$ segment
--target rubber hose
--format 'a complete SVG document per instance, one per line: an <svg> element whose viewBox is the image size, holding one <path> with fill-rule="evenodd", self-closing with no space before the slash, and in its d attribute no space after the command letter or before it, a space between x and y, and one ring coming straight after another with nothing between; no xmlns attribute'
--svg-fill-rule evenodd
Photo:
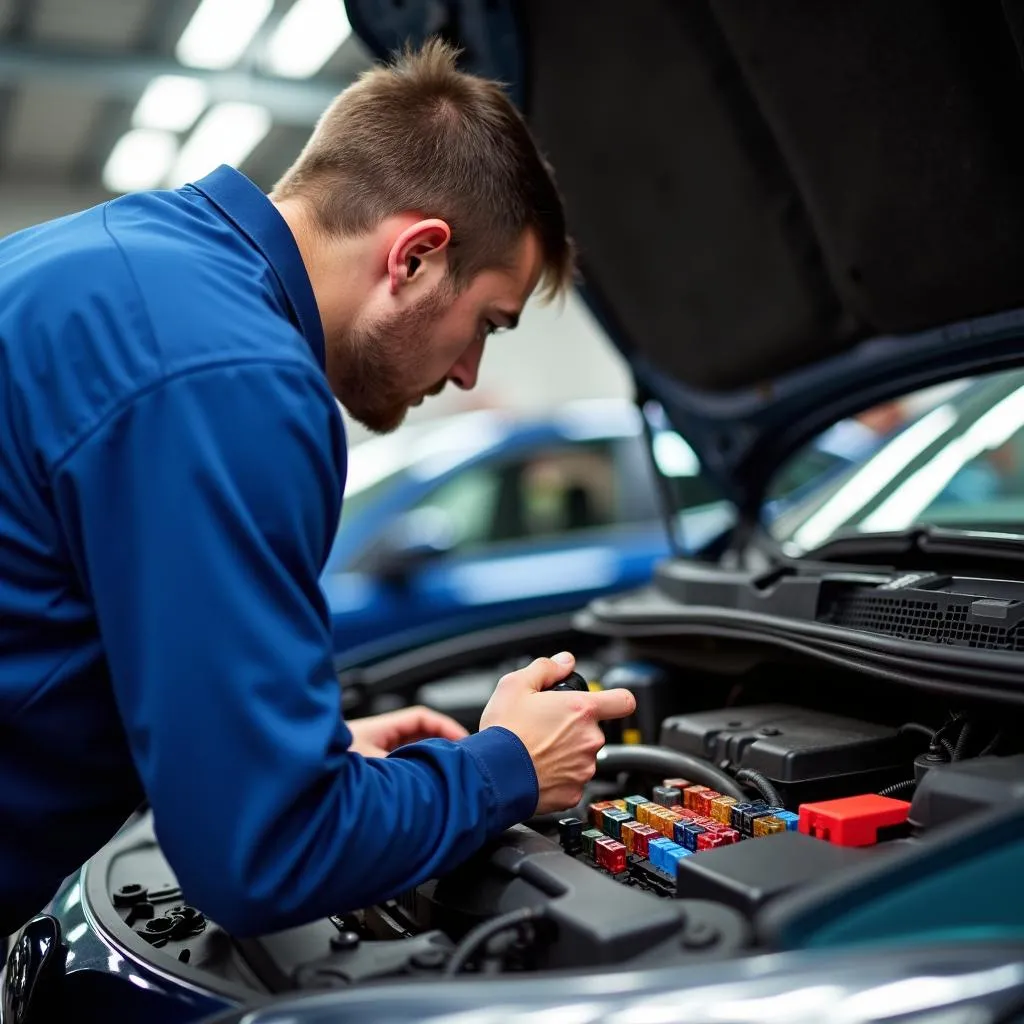
<svg viewBox="0 0 1024 1024"><path fill-rule="evenodd" d="M544 916L545 910L536 908L529 907L518 909L481 923L471 930L457 946L443 972L444 977L453 977L460 973L475 954L479 952L490 939L504 931L520 927L526 923L538 920Z"/></svg>
<svg viewBox="0 0 1024 1024"><path fill-rule="evenodd" d="M747 798L739 784L728 774L711 763L696 757L662 747L643 745L607 745L597 753L597 774L606 775L621 772L640 772L667 777L677 776L686 778L695 783L711 787L722 795L730 796L745 802Z"/></svg>
<svg viewBox="0 0 1024 1024"><path fill-rule="evenodd" d="M743 769L736 773L737 781L747 783L759 793L771 807L785 808L778 792L768 778L761 773L750 769Z"/></svg>
<svg viewBox="0 0 1024 1024"><path fill-rule="evenodd" d="M963 726L959 735L952 758L953 761L960 761L965 755L972 730L970 722L966 722Z"/></svg>

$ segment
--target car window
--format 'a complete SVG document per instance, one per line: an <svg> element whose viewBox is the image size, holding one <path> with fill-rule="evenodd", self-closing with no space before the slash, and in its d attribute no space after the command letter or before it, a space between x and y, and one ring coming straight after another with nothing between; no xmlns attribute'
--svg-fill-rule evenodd
<svg viewBox="0 0 1024 1024"><path fill-rule="evenodd" d="M841 458L838 464L809 480L791 503L778 502L767 510L770 530L795 553L810 550L841 534L899 531L922 525L995 532L1024 534L1024 370L964 379L887 402L839 424L808 447L819 451L824 446ZM794 458L806 458L806 449Z"/></svg>
<svg viewBox="0 0 1024 1024"><path fill-rule="evenodd" d="M445 515L453 550L467 550L481 545L555 537L617 523L618 487L613 443L602 441L543 451L468 468L441 485L417 505L415 511L429 510Z"/></svg>

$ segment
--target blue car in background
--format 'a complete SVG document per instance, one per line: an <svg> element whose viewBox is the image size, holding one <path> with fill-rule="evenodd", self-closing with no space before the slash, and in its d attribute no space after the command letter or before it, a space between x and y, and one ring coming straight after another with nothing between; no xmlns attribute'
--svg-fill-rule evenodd
<svg viewBox="0 0 1024 1024"><path fill-rule="evenodd" d="M347 485L340 527L321 581L330 609L339 669L423 644L510 622L573 611L597 595L635 586L649 579L653 563L670 552L666 528L659 515L651 461L645 451L640 412L626 401L593 400L571 403L543 416L523 418L498 410L473 411L418 425L355 445L350 452Z"/></svg>

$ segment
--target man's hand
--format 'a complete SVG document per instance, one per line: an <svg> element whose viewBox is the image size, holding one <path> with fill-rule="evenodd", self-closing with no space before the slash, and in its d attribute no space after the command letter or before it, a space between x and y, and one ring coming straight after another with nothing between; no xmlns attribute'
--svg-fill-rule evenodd
<svg viewBox="0 0 1024 1024"><path fill-rule="evenodd" d="M627 717L635 710L636 702L630 690L618 689L596 692L565 692L547 693L543 691L568 675L576 662L572 654L564 653L551 658L538 659L525 668L502 677L481 717L480 729L503 725L522 740L533 761L539 784L538 814L574 807L582 798L584 785L593 777L596 769L596 755L606 740L598 721Z"/></svg>
<svg viewBox="0 0 1024 1024"><path fill-rule="evenodd" d="M353 741L349 749L367 757L383 757L401 745L431 738L458 740L468 735L467 731L455 721L449 717L421 706L415 706L347 722Z"/></svg>

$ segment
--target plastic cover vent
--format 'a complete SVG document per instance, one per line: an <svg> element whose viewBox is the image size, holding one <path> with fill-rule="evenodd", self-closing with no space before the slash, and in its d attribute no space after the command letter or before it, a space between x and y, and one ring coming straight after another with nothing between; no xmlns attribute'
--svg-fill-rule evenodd
<svg viewBox="0 0 1024 1024"><path fill-rule="evenodd" d="M943 609L938 602L863 593L845 593L837 597L826 610L821 620L833 625L906 639L968 647L1020 652L1024 652L1024 630L1008 629L1004 626L973 620L969 605L951 603Z"/></svg>

